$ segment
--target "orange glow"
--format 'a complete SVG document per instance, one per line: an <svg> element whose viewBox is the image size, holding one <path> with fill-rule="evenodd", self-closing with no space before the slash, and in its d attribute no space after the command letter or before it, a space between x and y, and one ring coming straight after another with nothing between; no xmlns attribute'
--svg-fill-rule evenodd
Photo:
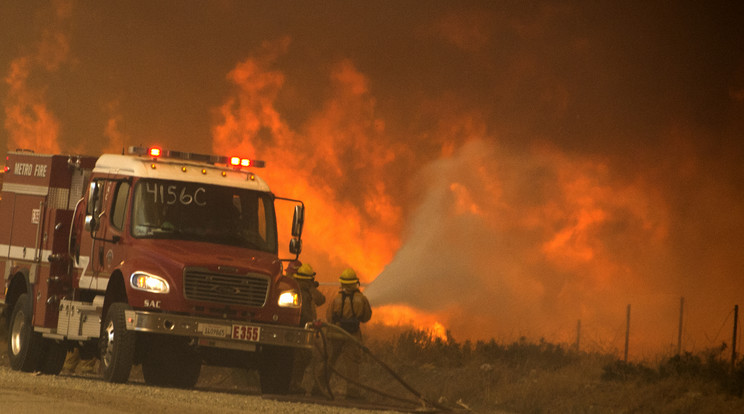
<svg viewBox="0 0 744 414"><path fill-rule="evenodd" d="M344 267L355 268L375 309L392 305L408 307L388 315L395 320L407 315L429 330L444 326L456 340L530 337L571 341L580 318L583 334L611 347L621 347L626 305L633 304L632 344L676 342L679 298L684 295L690 313L689 344L701 349L722 339L716 335L730 309L744 297L744 256L739 251L744 242L744 60L738 19L695 19L695 10L669 2L667 6L603 8L520 2L437 2L426 7L407 6L405 19L391 18L403 11L385 7L330 6L311 20L297 21L298 5L255 7L248 2L204 2L198 14L160 2L147 8L147 16L173 16L168 19L143 19L141 7L91 7L92 1L2 2L0 24L11 35L0 47L0 146L39 153L80 154L123 153L129 145L160 146L162 158L174 151L217 155L222 168L214 179L240 176L282 198L302 200L306 208L300 260L314 265L319 282L336 282ZM281 259L288 259L292 203L277 199L278 247ZM143 150L152 172L165 167ZM625 41L629 26L643 41ZM705 10L708 17L724 15L726 10ZM130 39L125 48L116 47L119 39Z"/></svg>
<svg viewBox="0 0 744 414"><path fill-rule="evenodd" d="M451 184L449 188L455 198L455 214L467 214L482 215L481 210L479 205L473 201L468 189L460 183L455 182Z"/></svg>
<svg viewBox="0 0 744 414"><path fill-rule="evenodd" d="M37 43L25 55L11 61L8 73L4 80L7 87L7 95L3 101L5 113L4 127L8 132L8 148L30 149L42 153L59 153L60 122L47 102L45 78L58 72L62 66L70 61L70 46L69 37L64 23L72 17L71 5L66 2L53 2L52 6L53 18L50 24L46 27Z"/></svg>
<svg viewBox="0 0 744 414"><path fill-rule="evenodd" d="M437 338L447 341L447 330L443 324L438 320L437 316L422 311L406 305L386 305L374 308L374 319L388 326L410 326L416 329L428 332L432 338Z"/></svg>
<svg viewBox="0 0 744 414"><path fill-rule="evenodd" d="M8 97L5 102L5 127L9 132L9 147L13 148L32 149L39 152L56 153L60 151L58 142L59 130L59 122L46 103L46 98L42 92L31 88L29 79L34 60L23 57L17 59L11 63L10 73L5 79L8 89Z"/></svg>
<svg viewBox="0 0 744 414"><path fill-rule="evenodd" d="M400 233L402 226L401 207L390 193L389 183L381 179L388 164L395 160L397 148L390 147L380 137L385 133L385 124L374 115L374 99L370 96L368 79L347 60L339 62L329 75L336 95L321 107L316 116L296 130L289 126L275 108L275 101L284 82L284 73L272 69L273 61L287 51L289 38L282 38L274 42L267 42L253 57L241 62L229 73L228 78L234 85L235 91L219 110L222 120L213 130L213 153L237 152L256 155L272 164L261 175L278 195L304 200L307 207L302 258L319 270L319 280L334 280L345 267L353 267L363 283L371 281L392 258L400 243ZM288 224L293 219L290 211L277 210L281 235L289 234ZM269 131L273 138L271 142L253 139L263 130ZM354 165L361 174L349 175L349 165ZM351 190L351 195L339 191L342 186Z"/></svg>
<svg viewBox="0 0 744 414"><path fill-rule="evenodd" d="M457 339L473 339L526 337L564 340L571 337L578 318L582 320L583 333L599 338L597 342L610 341L628 303L634 300L638 309L667 301L668 286L653 284L657 273L667 272L669 213L665 199L644 176L619 176L611 161L562 149L535 139L523 147L500 145L491 125L478 114L452 110L450 103L430 103L439 125L404 143L378 111L374 93L376 85L347 58L330 65L327 92L307 119L288 121L280 110L281 97L293 93L276 61L289 50L289 37L266 43L250 57L237 64L227 77L233 89L216 111L219 119L212 129L214 153L236 152L255 155L272 165L261 174L276 195L303 200L307 208L301 260L313 264L320 282L333 281L347 265L353 267L367 288L375 320L390 325L409 325L445 338L448 328ZM287 238L292 212L277 210L280 235ZM644 333L660 341L658 328L645 328ZM640 298L637 292L655 292ZM655 309L647 314L662 314Z"/></svg>

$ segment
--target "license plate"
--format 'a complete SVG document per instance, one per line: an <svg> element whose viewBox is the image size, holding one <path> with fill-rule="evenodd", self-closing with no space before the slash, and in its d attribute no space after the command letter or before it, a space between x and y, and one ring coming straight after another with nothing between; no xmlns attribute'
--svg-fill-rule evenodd
<svg viewBox="0 0 744 414"><path fill-rule="evenodd" d="M224 337L228 336L229 331L230 327L225 325L219 325L211 324L199 323L196 331L201 333L205 336L216 337L224 338Z"/></svg>
<svg viewBox="0 0 744 414"><path fill-rule="evenodd" d="M241 340L251 342L258 342L260 338L260 327L247 325L232 325L232 339Z"/></svg>

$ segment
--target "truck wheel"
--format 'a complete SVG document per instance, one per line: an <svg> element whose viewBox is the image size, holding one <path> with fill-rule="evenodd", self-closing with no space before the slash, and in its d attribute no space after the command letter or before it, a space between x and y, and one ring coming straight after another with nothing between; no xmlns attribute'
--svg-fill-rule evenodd
<svg viewBox="0 0 744 414"><path fill-rule="evenodd" d="M117 383L123 383L127 382L129 377L134 358L135 344L135 332L126 330L125 315L125 311L132 308L127 304L118 302L111 304L105 317L102 327L101 335L99 341L101 368L104 380L108 382Z"/></svg>
<svg viewBox="0 0 744 414"><path fill-rule="evenodd" d="M262 394L277 394L282 395L288 393L291 379L294 357L294 350L290 348L285 348L268 346L264 346L261 352L259 364L259 372Z"/></svg>
<svg viewBox="0 0 744 414"><path fill-rule="evenodd" d="M33 309L31 299L29 295L24 293L18 299L15 304L11 315L8 333L8 352L10 363L12 369L27 372L32 372L37 370L41 363L41 359L43 348L43 339L40 334L33 332L32 319Z"/></svg>
<svg viewBox="0 0 744 414"><path fill-rule="evenodd" d="M142 372L146 383L150 385L183 388L193 388L198 380L201 368L201 359L197 353L189 347L184 338L174 337L153 337L150 348L143 361Z"/></svg>
<svg viewBox="0 0 744 414"><path fill-rule="evenodd" d="M39 369L42 373L52 375L58 375L62 370L67 354L67 348L64 343L49 339L44 339L44 345L43 356L41 360L41 365Z"/></svg>

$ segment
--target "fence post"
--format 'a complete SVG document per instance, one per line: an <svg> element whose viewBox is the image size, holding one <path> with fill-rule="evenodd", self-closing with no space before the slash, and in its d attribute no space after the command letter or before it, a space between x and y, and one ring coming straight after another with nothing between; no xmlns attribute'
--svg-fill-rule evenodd
<svg viewBox="0 0 744 414"><path fill-rule="evenodd" d="M733 372L735 370L736 360L736 342L737 336L738 314L738 305L735 305L734 312L733 336L732 343L732 353L731 368Z"/></svg>
<svg viewBox="0 0 744 414"><path fill-rule="evenodd" d="M677 355L679 356L681 355L682 341L683 324L684 302L684 297L681 297L680 302L679 328L678 333L678 338Z"/></svg>
<svg viewBox="0 0 744 414"><path fill-rule="evenodd" d="M626 327L625 345L624 356L624 362L628 362L629 340L630 318L631 306L629 303L627 306Z"/></svg>

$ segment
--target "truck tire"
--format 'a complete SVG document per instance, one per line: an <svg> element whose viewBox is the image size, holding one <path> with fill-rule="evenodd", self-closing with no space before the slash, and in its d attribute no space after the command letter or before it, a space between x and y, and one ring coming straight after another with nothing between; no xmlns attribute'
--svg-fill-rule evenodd
<svg viewBox="0 0 744 414"><path fill-rule="evenodd" d="M264 346L261 352L259 364L259 374L262 394L269 394L282 395L287 394L289 390L292 373L294 357L294 350L290 348L286 348L269 346Z"/></svg>
<svg viewBox="0 0 744 414"><path fill-rule="evenodd" d="M43 349L43 339L40 334L33 332L32 320L33 308L31 298L28 294L24 293L17 300L13 308L10 320L8 332L8 352L11 369L27 372L32 372L38 370L41 364L41 360Z"/></svg>
<svg viewBox="0 0 744 414"><path fill-rule="evenodd" d="M135 331L127 331L125 320L125 311L132 308L127 304L118 302L111 304L103 321L101 335L99 341L101 368L104 380L113 383L124 383L128 381L132 365L134 360L135 342Z"/></svg>
<svg viewBox="0 0 744 414"><path fill-rule="evenodd" d="M67 354L67 348L64 343L49 339L43 339L44 343L43 355L41 359L41 364L39 369L43 374L54 375L58 375L62 370Z"/></svg>
<svg viewBox="0 0 744 414"><path fill-rule="evenodd" d="M142 364L142 372L145 382L150 385L166 387L193 388L198 380L201 368L201 359L197 353L189 347L184 338L176 337L154 336L151 340L149 348Z"/></svg>

